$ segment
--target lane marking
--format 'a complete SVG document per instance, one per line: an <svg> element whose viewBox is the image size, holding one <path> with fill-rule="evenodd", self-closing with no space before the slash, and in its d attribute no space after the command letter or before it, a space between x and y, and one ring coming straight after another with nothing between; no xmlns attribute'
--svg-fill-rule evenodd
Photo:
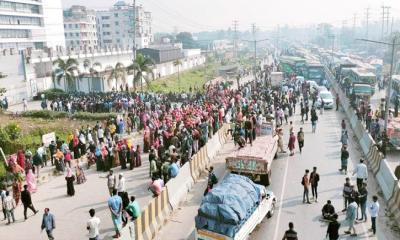
<svg viewBox="0 0 400 240"><path fill-rule="evenodd" d="M288 170L288 166L289 156L286 156L285 171L283 177L283 184L282 191L280 197L280 207L279 205L277 220L273 237L274 240L277 240L277 236L280 224L280 219L282 210L284 195L286 187L287 175Z"/></svg>

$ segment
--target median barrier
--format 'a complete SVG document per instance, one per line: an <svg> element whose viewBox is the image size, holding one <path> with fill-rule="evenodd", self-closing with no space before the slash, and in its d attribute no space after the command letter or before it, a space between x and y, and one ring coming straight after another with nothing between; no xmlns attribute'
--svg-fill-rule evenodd
<svg viewBox="0 0 400 240"><path fill-rule="evenodd" d="M136 240L136 234L135 229L136 227L134 223L133 222L129 222L126 226L122 228L121 233L121 237L118 239L125 240Z"/></svg>
<svg viewBox="0 0 400 240"><path fill-rule="evenodd" d="M397 182L394 188L393 194L391 199L389 199L388 204L388 209L389 211L393 216L396 222L400 225L400 182Z"/></svg>
<svg viewBox="0 0 400 240"><path fill-rule="evenodd" d="M362 138L360 140L360 144L363 152L365 156L367 156L369 152L371 147L373 146L374 142L372 138L369 133L364 130ZM363 127L362 129L364 129Z"/></svg>
<svg viewBox="0 0 400 240"><path fill-rule="evenodd" d="M207 154L207 146L204 146L193 156L191 161L190 162L190 168L192 177L194 181L197 181L200 177L202 172L207 168L209 164L209 160Z"/></svg>
<svg viewBox="0 0 400 240"><path fill-rule="evenodd" d="M206 145L207 147L207 155L209 159L213 159L217 153L221 146L220 142L219 144L219 139L218 135L215 134L211 139L209 139Z"/></svg>
<svg viewBox="0 0 400 240"><path fill-rule="evenodd" d="M218 131L219 140L221 145L225 144L227 141L227 133L230 126L228 125L230 124L224 124L222 128Z"/></svg>
<svg viewBox="0 0 400 240"><path fill-rule="evenodd" d="M394 174L385 158L383 159L380 164L379 170L376 176L376 177L378 181L379 185L383 192L385 200L389 200L392 196L394 189L396 182L397 184L397 179Z"/></svg>
<svg viewBox="0 0 400 240"><path fill-rule="evenodd" d="M166 185L168 193L168 200L173 210L175 210L179 205L179 204L185 197L192 187L194 183L194 181L192 177L190 168L190 164L191 163L187 162L180 168L178 176L169 180Z"/></svg>
<svg viewBox="0 0 400 240"><path fill-rule="evenodd" d="M130 238L129 231L127 234L124 230L126 227L123 229L123 233L120 239L127 240L150 240L154 238L156 234L163 225L165 220L169 214L171 210L168 201L168 188L164 188L160 195L152 199L150 203L147 206L142 212L140 217L134 221L134 226L136 238Z"/></svg>
<svg viewBox="0 0 400 240"><path fill-rule="evenodd" d="M367 160L372 171L375 175L378 173L380 166L380 164L383 158L384 158L382 154L381 154L376 146L372 146L371 148L370 146L370 150L367 156Z"/></svg>

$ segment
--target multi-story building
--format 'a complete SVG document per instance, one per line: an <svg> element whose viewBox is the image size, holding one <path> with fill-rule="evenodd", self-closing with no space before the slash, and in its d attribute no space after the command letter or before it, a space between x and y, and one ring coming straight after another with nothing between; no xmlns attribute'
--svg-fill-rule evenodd
<svg viewBox="0 0 400 240"><path fill-rule="evenodd" d="M28 48L39 49L47 47L52 48L65 47L65 42L63 25L61 0L2 0L0 3L0 49L9 49L20 50Z"/></svg>
<svg viewBox="0 0 400 240"><path fill-rule="evenodd" d="M151 42L153 42L153 38L151 24L152 22L151 13L144 11L143 6L136 6L136 10L133 12L133 5L127 3L123 1L118 1L109 11L98 11L96 14L97 22L98 42L101 47L110 47L133 48L134 39L133 38L134 33L136 32L136 36L135 40L137 49L148 47Z"/></svg>
<svg viewBox="0 0 400 240"><path fill-rule="evenodd" d="M98 44L97 30L96 23L96 15L95 11L87 9L83 6L78 6L74 5L69 9L63 11L64 21L64 28L66 44L67 48L72 49L84 50L95 49Z"/></svg>

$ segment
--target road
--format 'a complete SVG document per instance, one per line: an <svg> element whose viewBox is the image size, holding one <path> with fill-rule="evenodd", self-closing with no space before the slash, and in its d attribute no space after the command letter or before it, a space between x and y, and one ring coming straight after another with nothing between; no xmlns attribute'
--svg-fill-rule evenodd
<svg viewBox="0 0 400 240"><path fill-rule="evenodd" d="M265 219L248 239L261 240L269 239L273 240L282 239L283 233L288 227L288 222L294 222L295 228L299 235L299 239L324 239L327 225L319 221L321 208L329 198L335 207L336 211L340 212L343 208L342 189L346 176L338 171L340 164L340 122L344 117L343 113L332 110L326 110L324 114L320 115L316 134L311 133L311 124L307 123L303 125L299 122L298 114L294 119L296 133L301 125L305 131L305 147L302 155L298 152L292 157L280 154L273 164L272 183L271 187L278 199L277 209L274 216L270 219ZM205 185L204 180L194 186L194 190L188 195L187 200L178 211L174 213L158 235L158 239L194 239L194 217L201 202L201 198ZM390 230L391 222L385 215L385 203L379 192L375 179L371 177L368 180L369 202L374 194L378 194L381 205L378 221L378 234L374 237L367 231L370 227L370 221L364 224L357 224L356 228L359 235L355 238L342 235L347 228L344 222L345 215L341 213L338 219L343 223L340 232L343 239L399 239L400 236ZM321 179L319 186L319 194L318 203L302 204L302 191L301 179L306 168L311 170L315 165L318 169ZM225 145L213 164L217 167L217 175L221 177L225 173L223 158L233 147L232 141ZM360 149L353 137L350 142L350 149L351 161L349 161L349 171L353 170L360 157ZM348 174L354 184L356 178ZM288 129L284 140L287 140Z"/></svg>

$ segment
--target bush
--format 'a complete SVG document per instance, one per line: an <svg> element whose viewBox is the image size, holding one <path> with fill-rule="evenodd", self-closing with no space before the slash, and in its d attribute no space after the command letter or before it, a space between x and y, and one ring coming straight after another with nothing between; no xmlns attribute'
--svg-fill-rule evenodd
<svg viewBox="0 0 400 240"><path fill-rule="evenodd" d="M59 112L47 110L34 110L32 111L26 111L21 114L24 117L38 118L49 119L53 119L64 118L68 117L68 113L66 112Z"/></svg>
<svg viewBox="0 0 400 240"><path fill-rule="evenodd" d="M60 89L49 89L38 93L37 95L37 99L35 100L40 100L42 94L44 94L46 98L46 99L50 100L54 100L59 98L62 97L67 97L69 94Z"/></svg>
<svg viewBox="0 0 400 240"><path fill-rule="evenodd" d="M96 121L107 120L111 118L115 118L114 119L118 116L117 115L116 113L93 113L83 112L79 112L74 114L70 117L81 120L91 120Z"/></svg>
<svg viewBox="0 0 400 240"><path fill-rule="evenodd" d="M21 137L21 129L18 124L14 123L10 123L4 127L4 131L6 132L9 137L9 139L14 141Z"/></svg>

